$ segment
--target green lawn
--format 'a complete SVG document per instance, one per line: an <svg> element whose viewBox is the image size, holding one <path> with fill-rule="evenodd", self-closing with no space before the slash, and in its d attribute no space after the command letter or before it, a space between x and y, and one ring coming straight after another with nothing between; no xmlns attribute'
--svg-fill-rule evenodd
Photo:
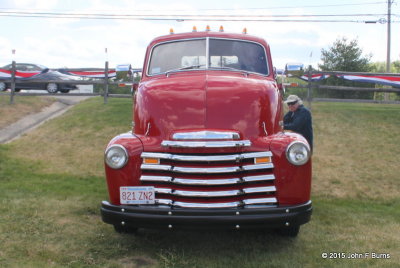
<svg viewBox="0 0 400 268"><path fill-rule="evenodd" d="M14 104L10 105L10 97L6 95L0 95L0 129L8 125L17 121L23 117L29 114L40 112L44 107L49 106L56 100L52 97L42 96L15 96L14 100Z"/></svg>
<svg viewBox="0 0 400 268"><path fill-rule="evenodd" d="M112 226L102 223L99 213L100 201L107 199L106 185L103 173L103 152L108 141L115 135L129 130L131 122L132 102L127 99L110 99L106 106L100 98L93 98L78 105L60 117L51 121L13 143L0 146L0 267L256 267L396 267L400 261L399 253L400 237L400 192L398 156L400 152L400 106L390 105L362 104L314 103L312 107L315 137L313 192L314 211L311 222L302 227L297 239L286 238L267 231L171 231L141 230L138 235L122 235L114 232ZM345 259L325 259L320 256L325 253L345 253ZM349 259L355 253L362 257L369 252L369 258ZM390 259L372 258L373 252L375 257L390 253Z"/></svg>

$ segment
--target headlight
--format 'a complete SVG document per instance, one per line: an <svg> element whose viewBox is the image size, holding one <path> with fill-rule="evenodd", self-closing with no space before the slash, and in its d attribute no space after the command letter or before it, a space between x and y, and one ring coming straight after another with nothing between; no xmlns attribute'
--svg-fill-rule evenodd
<svg viewBox="0 0 400 268"><path fill-rule="evenodd" d="M309 160L310 156L310 149L308 145L302 142L295 141L295 142L290 143L286 150L286 156L289 162L294 165L304 165Z"/></svg>
<svg viewBox="0 0 400 268"><path fill-rule="evenodd" d="M105 161L108 166L114 169L118 169L124 167L128 160L128 154L125 148L121 145L116 144L111 146L106 150L105 155Z"/></svg>

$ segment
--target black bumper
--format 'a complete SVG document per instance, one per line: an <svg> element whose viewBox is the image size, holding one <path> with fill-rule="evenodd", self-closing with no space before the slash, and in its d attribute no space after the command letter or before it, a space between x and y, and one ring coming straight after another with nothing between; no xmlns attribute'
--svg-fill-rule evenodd
<svg viewBox="0 0 400 268"><path fill-rule="evenodd" d="M138 228L218 228L228 229L259 228L278 228L294 226L298 226L309 221L312 213L312 201L306 203L293 206L285 206L266 208L243 208L221 209L183 209L153 206L137 206L113 205L103 200L101 210L102 218L104 222L118 226L122 226Z"/></svg>

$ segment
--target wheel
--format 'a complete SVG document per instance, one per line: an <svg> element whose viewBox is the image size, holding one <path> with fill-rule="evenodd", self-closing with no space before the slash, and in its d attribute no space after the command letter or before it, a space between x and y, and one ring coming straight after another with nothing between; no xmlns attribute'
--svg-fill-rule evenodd
<svg viewBox="0 0 400 268"><path fill-rule="evenodd" d="M138 228L126 226L118 225L113 225L116 232L121 233L137 233L138 229Z"/></svg>
<svg viewBox="0 0 400 268"><path fill-rule="evenodd" d="M48 84L47 84L46 88L48 92L52 94L57 93L58 89L58 85L55 83L50 83Z"/></svg>
<svg viewBox="0 0 400 268"><path fill-rule="evenodd" d="M298 233L299 233L300 227L299 225L296 226L286 227L279 229L278 228L278 233L283 236L292 237L297 237Z"/></svg>
<svg viewBox="0 0 400 268"><path fill-rule="evenodd" d="M5 91L7 88L7 86L4 82L0 82L0 91Z"/></svg>

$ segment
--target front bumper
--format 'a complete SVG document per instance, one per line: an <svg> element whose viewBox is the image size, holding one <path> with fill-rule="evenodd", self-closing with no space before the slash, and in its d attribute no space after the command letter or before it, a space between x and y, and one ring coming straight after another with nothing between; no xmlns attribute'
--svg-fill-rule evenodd
<svg viewBox="0 0 400 268"><path fill-rule="evenodd" d="M251 228L278 228L294 226L298 226L306 223L310 220L312 212L312 201L306 203L293 206L268 207L260 208L243 208L221 209L182 209L172 208L165 206L139 206L113 205L103 200L101 210L102 218L104 222L118 226L124 226L138 228L193 228L197 229L204 228L242 229Z"/></svg>

